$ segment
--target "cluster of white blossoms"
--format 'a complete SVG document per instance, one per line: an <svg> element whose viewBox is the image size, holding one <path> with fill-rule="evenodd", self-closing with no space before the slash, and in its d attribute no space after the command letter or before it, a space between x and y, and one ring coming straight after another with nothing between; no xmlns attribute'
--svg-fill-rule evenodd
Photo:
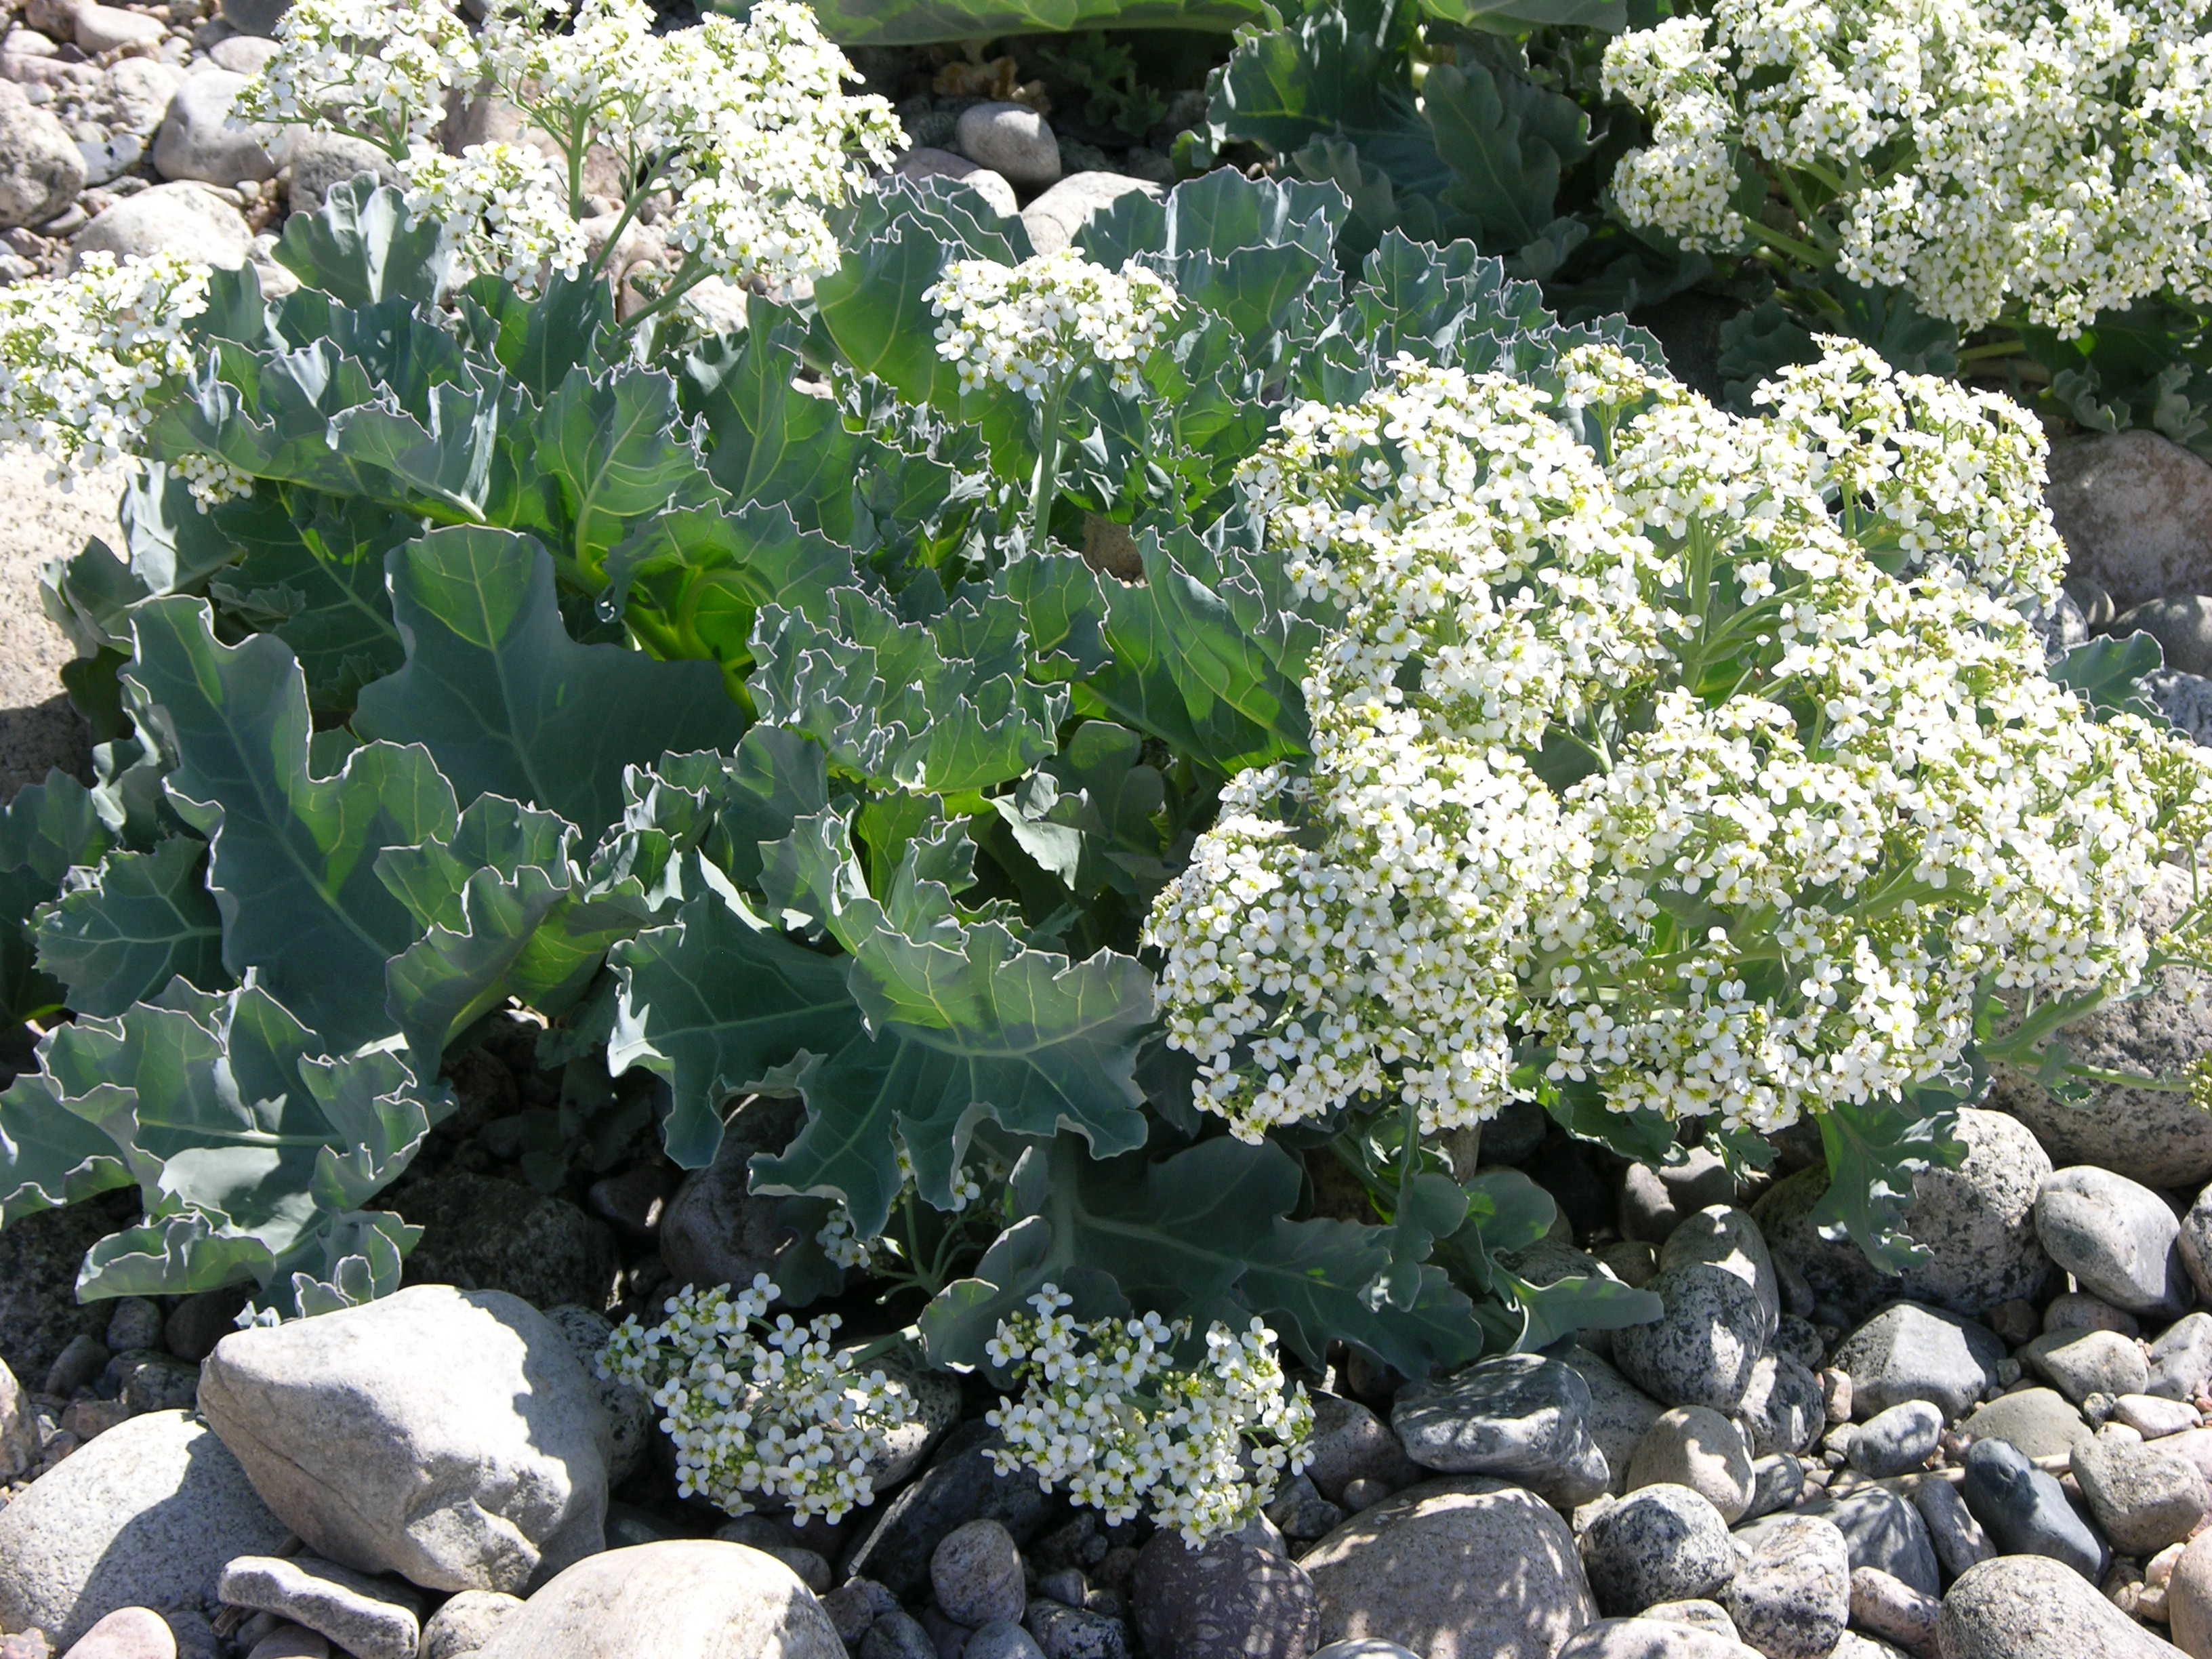
<svg viewBox="0 0 2212 1659"><path fill-rule="evenodd" d="M872 1471L884 1465L888 1435L915 1419L914 1390L877 1369L862 1374L849 1367L832 1345L838 1318L827 1315L800 1326L787 1313L766 1318L780 1291L763 1274L744 1290L686 1288L665 1304L665 1320L648 1329L633 1316L615 1331L597 1362L601 1375L647 1392L676 1449L679 1495L702 1495L733 1515L749 1511L748 1494L787 1503L799 1518L821 1515L833 1522L874 1498Z"/></svg>
<svg viewBox="0 0 2212 1659"><path fill-rule="evenodd" d="M894 157L904 140L884 99L848 92L854 71L800 0L760 0L744 20L711 15L692 27L659 33L647 0L491 0L481 33L471 33L447 0L412 0L392 11L356 0L302 0L278 26L279 52L241 99L261 118L302 121L372 138L392 155L416 208L447 216L462 227L464 261L527 287L550 270L574 273L591 252L580 221L651 220L667 246L696 272L788 291L802 288L839 260L827 215ZM450 155L436 143L452 90L504 98L528 124L520 138L466 144Z"/></svg>
<svg viewBox="0 0 2212 1659"><path fill-rule="evenodd" d="M1738 153L1785 202L1797 236L1855 283L1906 289L1923 311L1967 329L2021 319L2074 335L2100 314L2156 295L2212 304L2212 0L1717 0L1709 17L1682 16L1615 39L1605 54L1605 89L1649 115L1655 142L1623 159L1612 184L1621 212L1694 248L1731 251L1765 234L1737 213Z"/></svg>
<svg viewBox="0 0 2212 1659"><path fill-rule="evenodd" d="M76 271L61 278L0 288L0 444L28 447L49 462L49 478L67 483L75 474L140 454L152 404L192 366L187 325L208 304L209 268L166 252L118 263L108 253L88 254ZM209 502L238 492L241 480L227 465L209 459L185 471L196 494Z"/></svg>
<svg viewBox="0 0 2212 1659"><path fill-rule="evenodd" d="M1070 246L1009 266L982 258L951 261L927 295L938 318L938 355L957 366L963 391L996 383L1041 401L1049 386L1090 363L1103 368L1118 391L1134 393L1139 372L1180 304L1169 281L1132 258L1118 272L1086 260Z"/></svg>
<svg viewBox="0 0 2212 1659"><path fill-rule="evenodd" d="M2063 554L2042 505L2043 440L2018 410L1934 380L1894 374L1863 348L1830 339L1821 362L1787 371L1759 393L1771 414L1739 420L1604 345L1571 353L1558 391L1401 360L1389 381L1352 408L1298 407L1243 477L1295 586L1337 617L1307 670L1310 760L1243 774L1148 923L1170 1042L1199 1058L1198 1101L1244 1137L1394 1091L1430 1131L1484 1120L1537 1084L1595 1085L1608 1104L1771 1130L1839 1103L1877 1100L1945 1070L1962 1052L1984 983L2054 998L2132 985L2147 955L2137 903L2163 853L2196 850L2212 762L2185 739L2131 718L2100 724L2051 680L2019 609L2056 588Z"/></svg>
<svg viewBox="0 0 2212 1659"><path fill-rule="evenodd" d="M1010 1370L1024 1391L986 1415L1006 1443L989 1454L1001 1474L1026 1469L1048 1491L1064 1481L1073 1502L1098 1509L1116 1523L1133 1518L1149 1506L1161 1525L1176 1528L1192 1547L1243 1526L1269 1501L1281 1476L1306 1466L1314 1412L1303 1389L1286 1386L1272 1334L1256 1317L1242 1334L1217 1321L1206 1333L1205 1358L1180 1365L1175 1352L1192 1334L1188 1322L1165 1322L1156 1315L1079 1324L1064 1312L1073 1298L1048 1283L1029 1303L1037 1312L1003 1322L986 1350L994 1365Z"/></svg>

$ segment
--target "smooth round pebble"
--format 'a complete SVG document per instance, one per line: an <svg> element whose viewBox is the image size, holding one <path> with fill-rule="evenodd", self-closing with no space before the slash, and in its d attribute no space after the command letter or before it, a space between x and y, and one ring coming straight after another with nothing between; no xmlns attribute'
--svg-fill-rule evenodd
<svg viewBox="0 0 2212 1659"><path fill-rule="evenodd" d="M961 154L979 165L995 171L1017 187L1042 188L1060 178L1062 164L1058 140L1046 118L1027 106L1012 102L987 101L969 106L958 116L954 142Z"/></svg>
<svg viewBox="0 0 2212 1659"><path fill-rule="evenodd" d="M930 1568L931 1583L939 1605L954 1622L972 1626L1019 1620L1028 1601L1020 1551L1009 1530L998 1520L986 1518L968 1522L945 1535L933 1553Z"/></svg>
<svg viewBox="0 0 2212 1659"><path fill-rule="evenodd" d="M158 1613L144 1607L131 1607L113 1611L99 1620L69 1650L65 1659L176 1659L178 1644L168 1623Z"/></svg>
<svg viewBox="0 0 2212 1659"><path fill-rule="evenodd" d="M1630 1491L1658 1484L1678 1484L1697 1492L1710 1502L1725 1522L1734 1523L1748 1508L1753 1488L1753 1463L1742 1434L1733 1421L1705 1407L1681 1407L1663 1413L1639 1440L1629 1465L1626 1485Z"/></svg>
<svg viewBox="0 0 2212 1659"><path fill-rule="evenodd" d="M1940 1442L1945 1421L1941 1408L1929 1401L1915 1400L1893 1406L1854 1427L1846 1455L1851 1468L1875 1479L1901 1475L1922 1466Z"/></svg>
<svg viewBox="0 0 2212 1659"><path fill-rule="evenodd" d="M1018 1624L1007 1621L994 1621L972 1632L963 1651L963 1659L1044 1659L1042 1652L1026 1630Z"/></svg>

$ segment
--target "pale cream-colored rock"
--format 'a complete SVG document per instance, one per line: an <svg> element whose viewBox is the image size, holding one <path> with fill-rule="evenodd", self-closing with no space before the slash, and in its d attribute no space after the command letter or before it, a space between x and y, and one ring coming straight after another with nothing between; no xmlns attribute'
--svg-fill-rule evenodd
<svg viewBox="0 0 2212 1659"><path fill-rule="evenodd" d="M846 1659L846 1650L826 1611L789 1568L757 1549L714 1540L672 1540L602 1553L568 1567L501 1622L475 1659Z"/></svg>

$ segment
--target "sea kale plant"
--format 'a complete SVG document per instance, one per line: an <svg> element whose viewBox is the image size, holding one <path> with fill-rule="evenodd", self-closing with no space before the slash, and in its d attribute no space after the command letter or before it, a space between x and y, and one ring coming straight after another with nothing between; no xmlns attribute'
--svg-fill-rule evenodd
<svg viewBox="0 0 2212 1659"><path fill-rule="evenodd" d="M2090 8L2033 0L1848 0L1834 4L1718 0L1616 38L1604 53L1604 88L1650 118L1651 143L1625 158L1611 178L1612 203L1624 219L1696 251L1754 256L1782 277L1781 305L1816 328L1850 327L1886 348L1971 372L2029 355L2069 411L2092 427L2136 422L2212 454L2212 223L2204 183L2212 161L2212 14L2200 0L2142 0Z"/></svg>
<svg viewBox="0 0 2212 1659"><path fill-rule="evenodd" d="M605 1364L655 1390L692 1491L834 1514L871 1496L866 1452L904 1417L890 1350L996 1380L1006 1457L1115 1515L1146 1506L1192 1538L1237 1524L1298 1460L1307 1419L1284 1355L1318 1370L1340 1342L1405 1374L1656 1314L1654 1298L1597 1274L1540 1285L1516 1265L1554 1222L1553 1202L1517 1170L1477 1167L1467 1128L1534 1101L1566 1132L1657 1162L1698 1136L1747 1163L1786 1124L1817 1123L1835 1176L1823 1217L1893 1265L1912 1173L1960 1155L1951 1115L1993 1055L2069 1071L2053 1032L2196 941L2143 938L2135 901L2161 857L2197 858L2212 780L2195 748L2134 715L2095 653L2048 675L2021 617L2057 580L2038 433L2015 409L1833 344L1740 419L1668 381L1650 339L1618 321L1564 326L1474 246L1382 232L1353 275L1336 263L1351 205L1334 185L1216 173L1105 208L1048 257L964 185L854 178L889 131L857 104L794 9L681 45L804 89L729 111L694 86L663 110L561 55L628 15L594 8L549 44L501 11L465 49L514 64L536 185L444 193L426 125L447 24L392 24L374 70L308 11L268 72L270 94L388 141L409 186L356 180L284 228L281 273L94 267L0 315L0 411L60 458L141 454L116 550L95 542L50 573L47 604L80 648L68 683L103 732L91 787L56 774L0 816L0 983L37 1056L0 1099L0 1220L134 1187L142 1214L88 1255L86 1297L251 1287L250 1318L316 1314L391 1291L421 1231L379 1201L456 1108L449 1078L491 1027L537 1026L535 1060L592 1100L642 1092L671 1158L707 1166L748 1098L795 1100L796 1133L750 1158L750 1189L790 1238L766 1284L688 1287L617 1335ZM677 252L658 289L569 251L578 180L617 155L605 214L665 228ZM754 164L699 136L727 116L816 153ZM853 1349L817 1303L872 1316Z"/></svg>

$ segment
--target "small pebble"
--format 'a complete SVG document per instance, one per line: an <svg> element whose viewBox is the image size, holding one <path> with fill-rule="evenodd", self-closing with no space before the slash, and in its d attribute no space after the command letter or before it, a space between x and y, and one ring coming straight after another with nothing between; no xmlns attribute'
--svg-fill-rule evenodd
<svg viewBox="0 0 2212 1659"><path fill-rule="evenodd" d="M2185 1401L2148 1395L2124 1395L2114 1401L2113 1419L2140 1433L2147 1440L2155 1439L2200 1426L2200 1415L2195 1407Z"/></svg>
<svg viewBox="0 0 2212 1659"><path fill-rule="evenodd" d="M113 1611L100 1620L68 1650L64 1659L177 1659L176 1640L167 1623L158 1613L143 1607L131 1607Z"/></svg>
<svg viewBox="0 0 2212 1659"><path fill-rule="evenodd" d="M1851 1468L1876 1480L1903 1474L1923 1465L1940 1441L1944 1426L1942 1409L1929 1401L1915 1400L1895 1405L1856 1425L1845 1451Z"/></svg>
<svg viewBox="0 0 2212 1659"><path fill-rule="evenodd" d="M1852 1380L1849 1373L1831 1366L1818 1374L1827 1417L1831 1423L1839 1425L1847 1424L1851 1419L1854 1403Z"/></svg>
<svg viewBox="0 0 2212 1659"><path fill-rule="evenodd" d="M1858 1566L1850 1574L1850 1622L1866 1633L1891 1642L1916 1654L1934 1654L1941 1602L1879 1568Z"/></svg>
<svg viewBox="0 0 2212 1659"><path fill-rule="evenodd" d="M1358 1513L1391 1496L1391 1488L1386 1482L1370 1477L1359 1477L1346 1482L1341 1492L1342 1507L1347 1513Z"/></svg>
<svg viewBox="0 0 2212 1659"><path fill-rule="evenodd" d="M930 1567L931 1584L939 1607L953 1621L970 1627L1018 1620L1026 1609L1027 1598L1021 1553L1010 1531L998 1520L987 1518L969 1522L947 1534L933 1551Z"/></svg>
<svg viewBox="0 0 2212 1659"><path fill-rule="evenodd" d="M246 1659L330 1659L331 1648L325 1637L295 1624L283 1624L254 1644L248 1652Z"/></svg>
<svg viewBox="0 0 2212 1659"><path fill-rule="evenodd" d="M1081 1570L1069 1567L1041 1576L1036 1582L1039 1594L1069 1607L1082 1607L1088 1591L1088 1586Z"/></svg>
<svg viewBox="0 0 2212 1659"><path fill-rule="evenodd" d="M937 1644L920 1622L903 1611L896 1609L879 1617L869 1626L856 1650L856 1659L938 1659Z"/></svg>
<svg viewBox="0 0 2212 1659"><path fill-rule="evenodd" d="M1002 1621L980 1627L970 1635L962 1652L962 1659L1042 1659L1042 1652L1028 1632L1018 1625Z"/></svg>

